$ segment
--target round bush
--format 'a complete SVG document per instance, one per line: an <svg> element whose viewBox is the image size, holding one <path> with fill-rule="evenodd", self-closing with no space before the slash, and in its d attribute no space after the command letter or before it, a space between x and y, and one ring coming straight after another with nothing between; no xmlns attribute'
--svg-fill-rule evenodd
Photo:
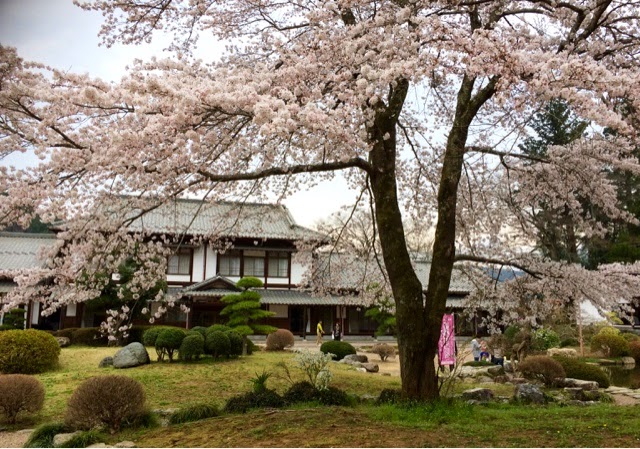
<svg viewBox="0 0 640 449"><path fill-rule="evenodd" d="M42 409L45 395L45 391L41 382L34 377L22 374L11 374L7 375L0 375L0 412L10 424L15 424L18 413L22 412L35 413Z"/></svg>
<svg viewBox="0 0 640 449"><path fill-rule="evenodd" d="M164 351L168 356L170 361L173 361L174 354L180 347L185 337L185 333L183 329L177 328L163 328L157 336L155 346L156 350Z"/></svg>
<svg viewBox="0 0 640 449"><path fill-rule="evenodd" d="M247 346L247 355L250 355L260 350L260 348L254 343L249 339L248 338L246 342Z"/></svg>
<svg viewBox="0 0 640 449"><path fill-rule="evenodd" d="M205 351L211 355L215 358L223 356L228 355L230 350L231 344L229 337L223 332L219 331L214 331L207 334L205 342Z"/></svg>
<svg viewBox="0 0 640 449"><path fill-rule="evenodd" d="M583 362L577 359L559 356L555 356L554 359L560 363L565 371L566 377L571 378L588 381L597 381L600 388L608 388L610 385L610 381L607 373L598 366Z"/></svg>
<svg viewBox="0 0 640 449"><path fill-rule="evenodd" d="M640 340L636 341L633 341L629 343L629 352L630 356L634 358L638 364L639 362L640 364Z"/></svg>
<svg viewBox="0 0 640 449"><path fill-rule="evenodd" d="M630 343L636 341L640 341L640 336L637 335L637 334L630 332L622 332L621 335L624 339Z"/></svg>
<svg viewBox="0 0 640 449"><path fill-rule="evenodd" d="M326 354L334 354L334 360L341 360L346 356L352 354L356 354L356 349L350 344L346 342L340 341L329 341L322 344L320 348L320 351Z"/></svg>
<svg viewBox="0 0 640 449"><path fill-rule="evenodd" d="M556 360L551 357L545 356L530 356L518 364L518 370L526 377L524 378L542 380L546 386L552 386L556 384L557 379L566 377L566 374L561 364Z"/></svg>
<svg viewBox="0 0 640 449"><path fill-rule="evenodd" d="M179 359L185 361L189 361L198 360L204 352L204 347L205 339L200 333L196 332L192 332L184 338L179 349Z"/></svg>
<svg viewBox="0 0 640 449"><path fill-rule="evenodd" d="M390 357L394 357L396 353L394 347L388 344L384 343L377 343L372 347L371 352L378 355L382 361L386 361L385 360Z"/></svg>
<svg viewBox="0 0 640 449"><path fill-rule="evenodd" d="M99 425L106 425L112 433L118 431L123 421L133 419L144 412L145 394L142 384L127 376L113 375L91 377L79 385L70 398L65 417L65 423L73 428L82 429L89 429Z"/></svg>
<svg viewBox="0 0 640 449"><path fill-rule="evenodd" d="M294 336L289 330L285 329L279 329L269 334L266 339L266 350L271 351L280 351L286 348L293 347L295 343Z"/></svg>
<svg viewBox="0 0 640 449"><path fill-rule="evenodd" d="M560 347L562 348L569 347L579 346L579 342L578 339L571 337L567 337L569 338L562 339L560 343Z"/></svg>
<svg viewBox="0 0 640 449"><path fill-rule="evenodd" d="M206 334L207 328L203 326L196 326L192 328L191 327L190 331L199 333L204 337L206 337Z"/></svg>
<svg viewBox="0 0 640 449"><path fill-rule="evenodd" d="M26 330L9 330L0 333L0 372L7 374L34 374L41 373L56 366L61 349L55 338L47 332L31 329Z"/></svg>
<svg viewBox="0 0 640 449"><path fill-rule="evenodd" d="M608 332L603 332L601 331L591 339L591 351L601 351L605 357L619 357L629 355L629 342L623 338L620 334L616 334Z"/></svg>
<svg viewBox="0 0 640 449"><path fill-rule="evenodd" d="M387 404L391 404L400 402L402 395L402 391L399 389L383 389L380 394L376 401L376 405Z"/></svg>
<svg viewBox="0 0 640 449"><path fill-rule="evenodd" d="M312 402L318 398L318 391L309 381L305 381L295 383L285 392L283 396L285 401L291 404L305 402Z"/></svg>
<svg viewBox="0 0 640 449"><path fill-rule="evenodd" d="M217 324L207 327L205 333L206 334L207 334L214 332L227 332L231 330L231 328L225 325ZM205 336L206 339L206 335L205 334Z"/></svg>
<svg viewBox="0 0 640 449"><path fill-rule="evenodd" d="M143 333L142 340L143 345L147 346L151 346L155 347L156 341L161 329L163 328L159 327L153 327L148 329Z"/></svg>
<svg viewBox="0 0 640 449"><path fill-rule="evenodd" d="M326 389L318 390L318 398L320 402L324 405L337 406L347 406L351 405L351 400L347 393L335 387L328 386Z"/></svg>
<svg viewBox="0 0 640 449"><path fill-rule="evenodd" d="M224 333L229 339L229 343L230 341L228 356L238 356L242 355L243 341L243 337L235 331L231 330Z"/></svg>
<svg viewBox="0 0 640 449"><path fill-rule="evenodd" d="M531 345L532 349L541 351L551 348L560 346L560 338L556 332L550 329L544 328L539 328L533 332Z"/></svg>

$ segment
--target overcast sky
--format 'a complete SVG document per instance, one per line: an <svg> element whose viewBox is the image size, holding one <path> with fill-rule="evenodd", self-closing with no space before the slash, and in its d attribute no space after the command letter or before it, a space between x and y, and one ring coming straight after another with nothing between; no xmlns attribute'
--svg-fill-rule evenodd
<svg viewBox="0 0 640 449"><path fill-rule="evenodd" d="M20 56L27 60L40 62L57 68L79 73L86 73L116 82L125 72L125 66L136 58L147 59L154 55L160 55L167 42L154 42L150 45L128 46L117 45L109 48L99 46L98 32L102 21L101 13L87 12L73 5L72 0L0 0L0 44L17 47ZM296 194L284 201L299 224L309 226L319 219L324 218L344 205L354 202L355 194L347 190L346 183L342 180L324 183L308 191ZM201 41L201 53L209 55L219 55L223 49L221 44ZM0 164L22 166L30 161L23 156L4 159Z"/></svg>

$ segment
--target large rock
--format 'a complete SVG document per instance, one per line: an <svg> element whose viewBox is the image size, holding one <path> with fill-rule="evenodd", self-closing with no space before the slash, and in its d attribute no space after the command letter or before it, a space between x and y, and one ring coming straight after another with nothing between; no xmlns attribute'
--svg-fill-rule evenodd
<svg viewBox="0 0 640 449"><path fill-rule="evenodd" d="M560 387L571 388L579 388L583 390L597 390L599 386L596 381L588 381L570 378L566 378L562 380L559 380L558 384Z"/></svg>
<svg viewBox="0 0 640 449"><path fill-rule="evenodd" d="M572 348L551 348L547 350L547 355L551 357L556 356L560 356L570 358L577 358L578 355L576 350Z"/></svg>
<svg viewBox="0 0 640 449"><path fill-rule="evenodd" d="M98 368L105 368L113 365L114 364L113 357L109 356L104 358L100 361Z"/></svg>
<svg viewBox="0 0 640 449"><path fill-rule="evenodd" d="M343 358L344 363L348 363L348 361L353 361L363 363L367 363L369 358L365 355L353 354L349 354Z"/></svg>
<svg viewBox="0 0 640 449"><path fill-rule="evenodd" d="M67 337L55 337L60 347L66 347L70 346L71 342L69 338Z"/></svg>
<svg viewBox="0 0 640 449"><path fill-rule="evenodd" d="M54 447L59 447L71 440L76 435L82 433L79 431L75 431L77 432L69 433L62 433L55 435L53 439L53 443Z"/></svg>
<svg viewBox="0 0 640 449"><path fill-rule="evenodd" d="M378 364L372 363L362 363L362 367L364 367L365 368L367 372L373 373L377 373L379 371L379 367Z"/></svg>
<svg viewBox="0 0 640 449"><path fill-rule="evenodd" d="M505 361L503 365L503 366L505 373L513 373L514 371L512 362L506 361Z"/></svg>
<svg viewBox="0 0 640 449"><path fill-rule="evenodd" d="M514 397L513 395L514 400L525 403L544 404L545 402L545 398L543 393L539 387L531 384L526 383L524 384L519 384L515 386Z"/></svg>
<svg viewBox="0 0 640 449"><path fill-rule="evenodd" d="M622 357L621 360L623 365L635 365L636 363L634 358L633 357L625 356L626 357Z"/></svg>
<svg viewBox="0 0 640 449"><path fill-rule="evenodd" d="M495 377L496 376L504 375L505 373L504 367L500 365L496 365L487 369L488 374Z"/></svg>
<svg viewBox="0 0 640 449"><path fill-rule="evenodd" d="M117 448L135 448L136 446L134 442L130 441L121 441L123 442L116 443L114 447Z"/></svg>
<svg viewBox="0 0 640 449"><path fill-rule="evenodd" d="M119 350L113 357L113 366L116 368L128 368L150 363L149 355L145 347L140 342L134 342Z"/></svg>
<svg viewBox="0 0 640 449"><path fill-rule="evenodd" d="M479 401L484 402L489 401L494 398L494 394L492 390L484 388L477 388L475 389L467 390L462 393L462 399L467 400Z"/></svg>

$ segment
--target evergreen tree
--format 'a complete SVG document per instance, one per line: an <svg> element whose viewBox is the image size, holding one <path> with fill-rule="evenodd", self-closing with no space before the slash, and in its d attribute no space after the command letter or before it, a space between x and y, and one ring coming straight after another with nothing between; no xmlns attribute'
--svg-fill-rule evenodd
<svg viewBox="0 0 640 449"><path fill-rule="evenodd" d="M268 334L278 330L275 327L258 323L261 321L276 314L262 309L260 301L261 297L259 293L255 292L250 288L258 288L263 286L263 282L254 277L243 277L235 285L243 290L241 293L228 295L221 298L222 303L227 304L220 313L229 316L228 326L238 333L243 337L243 349L242 354L246 356L247 346L247 336L254 334Z"/></svg>

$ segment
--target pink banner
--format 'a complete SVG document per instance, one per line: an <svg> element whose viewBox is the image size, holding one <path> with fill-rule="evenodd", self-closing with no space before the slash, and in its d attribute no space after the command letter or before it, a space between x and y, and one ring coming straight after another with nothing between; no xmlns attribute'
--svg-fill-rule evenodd
<svg viewBox="0 0 640 449"><path fill-rule="evenodd" d="M454 365L456 360L455 347L455 339L454 316L453 314L444 314L443 316L440 336L438 344L438 349L439 365Z"/></svg>

